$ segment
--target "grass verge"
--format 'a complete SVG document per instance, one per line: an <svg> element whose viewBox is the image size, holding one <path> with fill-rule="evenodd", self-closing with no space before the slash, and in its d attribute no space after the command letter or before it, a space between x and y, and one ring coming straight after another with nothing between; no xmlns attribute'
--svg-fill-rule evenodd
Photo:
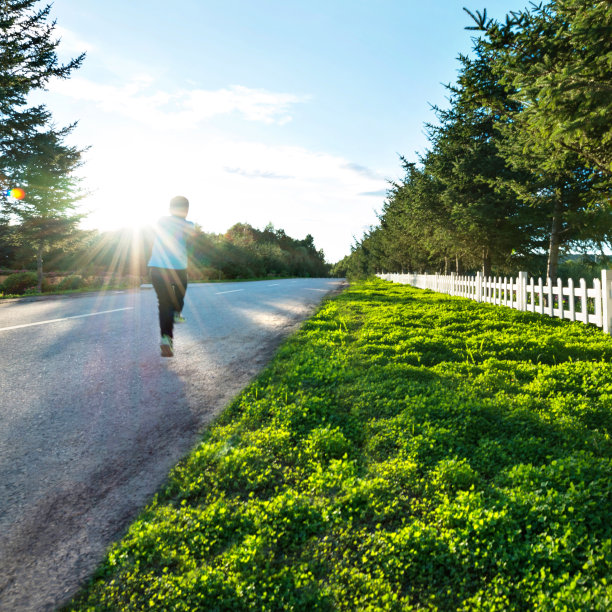
<svg viewBox="0 0 612 612"><path fill-rule="evenodd" d="M405 610L612 609L612 442L612 338L591 327L374 280L359 283L325 304L280 350L267 370L225 410L193 452L174 469L167 483L120 542L113 546L90 584L66 610Z"/></svg>

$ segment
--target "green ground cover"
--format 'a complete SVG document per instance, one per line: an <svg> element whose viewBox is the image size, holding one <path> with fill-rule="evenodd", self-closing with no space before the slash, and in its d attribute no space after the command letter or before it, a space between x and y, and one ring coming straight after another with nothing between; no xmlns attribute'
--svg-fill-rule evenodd
<svg viewBox="0 0 612 612"><path fill-rule="evenodd" d="M174 469L165 487L110 552L88 588L70 605L69 610L399 610L422 609L459 610L612 610L612 338L592 327L373 280L359 283L328 302L281 348L267 370L225 410L192 453Z"/></svg>

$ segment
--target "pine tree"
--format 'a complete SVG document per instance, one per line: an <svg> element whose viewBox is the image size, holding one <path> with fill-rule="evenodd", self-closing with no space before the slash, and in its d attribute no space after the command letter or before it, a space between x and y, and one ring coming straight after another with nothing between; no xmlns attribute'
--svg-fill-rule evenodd
<svg viewBox="0 0 612 612"><path fill-rule="evenodd" d="M489 55L491 69L517 107L506 114L501 126L501 151L510 166L524 175L522 180L511 183L519 198L535 210L546 213L548 252L547 276L556 278L560 252L566 246L579 243L598 242L611 234L612 217L608 208L612 184L612 70L609 59L612 49L612 7L611 3L582 0L552 0L545 4L533 5L531 11L512 12L503 23L486 19L486 13L470 14L477 24L469 29L482 30L487 35L477 43ZM485 104L490 103L489 92L480 90Z"/></svg>
<svg viewBox="0 0 612 612"><path fill-rule="evenodd" d="M59 130L51 124L51 114L44 105L28 106L27 97L31 91L44 88L52 78L65 79L82 64L84 53L65 64L59 63L56 51L60 41L54 35L55 21L49 21L51 4L38 9L36 0L1 0L0 5L0 188L2 192L2 217L18 221L17 231L36 244L39 290L42 282L42 264L43 254L50 244L65 239L75 228L81 216L74 214L75 203L81 196L75 191L76 183L73 172L80 164L81 150L64 145L64 140L75 124ZM18 201L6 196L6 190L18 186L26 190L26 200Z"/></svg>
<svg viewBox="0 0 612 612"><path fill-rule="evenodd" d="M16 230L35 247L38 278L38 291L42 291L43 267L43 256L49 248L59 246L75 234L79 222L83 216L75 213L76 204L83 197L78 188L78 180L73 173L81 164L81 153L77 148L65 145L64 140L71 128L66 128L59 131L51 130L34 134L28 141L24 163L16 170L14 176L25 189L27 196L23 201L7 201L7 209L20 222Z"/></svg>
<svg viewBox="0 0 612 612"><path fill-rule="evenodd" d="M0 8L0 188L6 189L14 185L8 184L15 170L26 161L27 142L36 132L49 124L51 117L49 111L42 105L27 107L27 96L32 90L43 89L52 78L66 78L81 65L85 55L81 55L66 64L59 64L56 51L59 41L54 35L55 21L49 22L51 4L40 9L36 8L37 0L1 0Z"/></svg>
<svg viewBox="0 0 612 612"><path fill-rule="evenodd" d="M496 67L504 83L513 87L515 94L525 105L524 110L526 125L537 141L548 149L550 155L558 152L562 154L573 153L581 157L584 164L599 172L612 176L612 64L610 60L612 52L612 4L606 0L552 0L545 3L531 5L533 9L511 13L504 23L492 22L476 25L486 32L489 47L497 53Z"/></svg>

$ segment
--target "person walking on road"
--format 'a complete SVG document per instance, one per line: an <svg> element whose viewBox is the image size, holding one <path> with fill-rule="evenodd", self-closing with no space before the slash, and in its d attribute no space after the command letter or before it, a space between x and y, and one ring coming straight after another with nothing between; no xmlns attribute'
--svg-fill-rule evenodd
<svg viewBox="0 0 612 612"><path fill-rule="evenodd" d="M195 234L195 225L186 219L189 209L189 201L184 196L176 196L170 202L170 216L162 217L157 223L154 243L151 257L148 264L153 286L158 300L160 331L161 335L160 348L162 357L170 357L174 356L173 337L173 327L175 322L184 322L181 312L183 308L185 295L187 287L187 268L188 264L187 241Z"/></svg>

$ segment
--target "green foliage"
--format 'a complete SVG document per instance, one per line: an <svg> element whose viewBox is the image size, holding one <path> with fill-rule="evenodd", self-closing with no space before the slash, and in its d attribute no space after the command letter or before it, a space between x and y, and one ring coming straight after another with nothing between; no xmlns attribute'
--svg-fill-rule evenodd
<svg viewBox="0 0 612 612"><path fill-rule="evenodd" d="M68 78L71 72L82 64L84 54L63 65L59 63L56 50L59 44L55 22L49 21L51 4L38 8L36 0L5 0L0 6L0 215L17 221L11 236L32 248L37 261L38 291L43 289L43 257L51 247L66 248L82 216L74 213L75 203L81 198L76 189L77 180L73 173L80 164L81 151L75 147L66 145L65 140L74 128L74 124L63 128L53 125L51 114L43 105L28 107L28 95L32 90L44 89L52 78ZM26 195L24 200L16 200L6 195L6 190L17 186L24 188Z"/></svg>
<svg viewBox="0 0 612 612"><path fill-rule="evenodd" d="M270 226L261 232L247 224L238 224L222 235L206 233L198 226L190 250L189 277L191 281L206 280L247 279L273 277L326 277L331 267L326 263L323 251L316 249L312 235L300 240L291 238L282 230L271 230ZM154 240L153 227L140 229L127 228L115 231L103 232L78 230L71 234L69 241L51 240L45 258L45 271L69 274L76 270L82 276L146 277L148 273L147 266ZM3 225L0 221L0 259L2 259L2 238L6 234L6 255L3 263L8 269L30 268L37 257L36 243L25 239L25 227ZM17 234L14 248L9 241L13 239L10 229ZM46 231L53 229L46 219ZM59 238L59 232L54 232L55 238ZM55 229L62 231L62 224ZM236 227L242 228L242 232L237 232Z"/></svg>
<svg viewBox="0 0 612 612"><path fill-rule="evenodd" d="M76 290L81 289L87 286L85 279L79 275L70 275L70 276L63 278L54 288L60 291L65 291Z"/></svg>
<svg viewBox="0 0 612 612"><path fill-rule="evenodd" d="M518 98L525 103L525 120L534 146L543 147L551 158L571 152L579 154L588 165L597 170L612 176L612 125L609 118L612 108L612 65L609 58L612 51L612 7L609 2L580 0L551 0L539 4L533 3L529 10L515 11L503 23L491 22L485 26L487 46L496 52L495 66L505 82L515 88Z"/></svg>
<svg viewBox="0 0 612 612"><path fill-rule="evenodd" d="M270 223L264 230L259 230L245 223L237 223L221 236L202 234L196 238L192 257L196 267L202 268L209 266L218 272L220 277L225 279L273 276L323 277L328 275L329 268L326 263L323 251L316 249L313 237L309 234L302 240L291 238L281 229L276 230Z"/></svg>
<svg viewBox="0 0 612 612"><path fill-rule="evenodd" d="M218 418L192 453L173 470L168 482L120 541L113 546L88 587L68 606L68 610L307 610L404 610L609 609L612 602L612 440L612 338L591 327L374 280L357 284L327 303L278 352L270 366Z"/></svg>
<svg viewBox="0 0 612 612"><path fill-rule="evenodd" d="M35 89L45 89L51 79L56 78L65 79L80 66L84 58L84 54L64 64L59 63L56 50L60 41L55 28L55 22L49 21L51 4L40 6L38 0L4 0L0 5L0 185L3 190L17 185L7 184L14 177L13 173L28 161L32 141L52 123L49 111L42 105L27 107L27 95Z"/></svg>
<svg viewBox="0 0 612 612"><path fill-rule="evenodd" d="M570 256L564 259L560 262L558 274L562 279L576 279L585 278L588 284L592 279L601 278L601 270L610 268L612 264L612 258L606 255L600 256L595 256L587 254Z"/></svg>
<svg viewBox="0 0 612 612"><path fill-rule="evenodd" d="M1 287L3 292L7 294L24 294L28 289L32 289L36 287L38 282L38 278L36 273L26 271L12 274L7 277Z"/></svg>
<svg viewBox="0 0 612 612"><path fill-rule="evenodd" d="M401 158L406 174L402 182L392 186L380 215L380 225L366 232L342 266L355 278L366 277L373 272L474 272L480 268L485 276L513 274L538 267L542 251L549 255L545 275L555 279L562 256L574 250L604 253L612 244L612 213L609 202L612 191L612 63L612 4L582 0L549 0L509 14L504 23L486 19L486 13L470 13L482 35L474 39L470 56L459 55L460 67L457 82L448 85L450 108L435 108L439 124L427 126L430 146L417 165Z"/></svg>

